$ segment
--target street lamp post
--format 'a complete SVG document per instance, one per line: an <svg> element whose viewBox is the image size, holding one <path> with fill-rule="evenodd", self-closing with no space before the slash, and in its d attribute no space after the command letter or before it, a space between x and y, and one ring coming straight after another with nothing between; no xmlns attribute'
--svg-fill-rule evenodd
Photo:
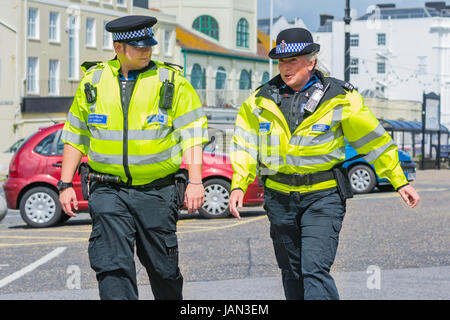
<svg viewBox="0 0 450 320"><path fill-rule="evenodd" d="M344 79L346 82L350 81L350 23L351 19L350 12L350 0L346 0L345 15L343 21L344 19L345 25L345 48Z"/></svg>

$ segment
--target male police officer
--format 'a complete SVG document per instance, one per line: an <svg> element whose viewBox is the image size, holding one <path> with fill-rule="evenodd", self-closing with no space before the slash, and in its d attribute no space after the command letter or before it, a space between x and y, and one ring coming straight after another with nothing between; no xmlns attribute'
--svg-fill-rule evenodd
<svg viewBox="0 0 450 320"><path fill-rule="evenodd" d="M137 254L148 273L153 293L156 299L181 299L183 278L178 267L178 249L176 231L178 212L174 182L174 174L178 171L184 154L189 172L189 183L185 191L186 204L189 212L194 212L203 204L204 192L201 173L202 146L207 140L207 125L200 101L193 88L173 65L151 60L152 48L157 42L153 37L152 27L157 21L155 17L141 16L125 16L109 22L105 27L113 36L116 58L106 63L93 63L82 66L86 72L78 88L63 131L62 139L65 143L61 179L59 183L60 201L66 214L74 216L71 205L77 210L77 201L71 182L82 155L87 153L90 166L99 179L91 185L89 207L93 222L93 226L88 249L91 266L96 271L101 299L138 299L134 258L134 244L136 244Z"/></svg>
<svg viewBox="0 0 450 320"><path fill-rule="evenodd" d="M248 186L255 178L257 170L265 182L265 206L270 222L270 232L277 261L282 273L283 288L287 299L339 299L334 281L329 272L337 250L338 238L345 212L345 199L349 196L349 182L339 166L345 158L345 137L360 154L366 154L365 159L373 164L379 176L388 178L406 203L412 207L417 205L419 198L413 187L409 185L399 164L397 148L388 134L364 104L362 98L350 84L324 75L315 68L317 61L315 56L320 48L306 29L292 28L280 32L276 41L276 47L270 51L269 58L278 59L280 73L259 89L243 103L237 117L231 148L231 159L234 171L231 194L229 203L231 212L235 217L240 218L236 203L241 207L244 194Z"/></svg>

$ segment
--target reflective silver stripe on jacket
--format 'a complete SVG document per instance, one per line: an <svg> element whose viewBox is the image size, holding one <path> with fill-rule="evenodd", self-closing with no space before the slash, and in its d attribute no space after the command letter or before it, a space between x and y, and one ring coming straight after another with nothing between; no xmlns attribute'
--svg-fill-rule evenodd
<svg viewBox="0 0 450 320"><path fill-rule="evenodd" d="M388 147L394 144L393 140L390 140L389 142L384 145L373 150L368 153L364 158L367 162L372 162L376 160Z"/></svg>
<svg viewBox="0 0 450 320"><path fill-rule="evenodd" d="M370 142L380 137L386 132L384 128L380 122L377 127L372 131L358 140L350 142L351 145L356 149L358 149L364 146Z"/></svg>
<svg viewBox="0 0 450 320"><path fill-rule="evenodd" d="M90 145L90 139L89 137L84 135L80 135L75 133L64 130L63 131L61 137L62 140L65 141L73 143L79 145L83 145L87 147L91 146Z"/></svg>
<svg viewBox="0 0 450 320"><path fill-rule="evenodd" d="M156 129L132 130L128 130L128 140L153 140L162 139L166 137L171 133L172 129L171 127L162 127L164 128ZM99 140L112 141L123 141L123 130L105 130L90 126L90 130L92 138Z"/></svg>
<svg viewBox="0 0 450 320"><path fill-rule="evenodd" d="M251 133L247 131L241 127L237 126L235 126L234 131L234 135L242 138L246 143L258 146L258 135Z"/></svg>
<svg viewBox="0 0 450 320"><path fill-rule="evenodd" d="M180 135L183 140L187 139L196 138L208 137L208 132L207 128L197 127L193 127L195 128L188 128L180 130Z"/></svg>
<svg viewBox="0 0 450 320"><path fill-rule="evenodd" d="M258 135L249 132L239 126L235 126L234 131L234 135L242 138L246 143L258 146L258 140L259 142Z"/></svg>
<svg viewBox="0 0 450 320"><path fill-rule="evenodd" d="M180 143L170 148L161 152L155 154L139 155L128 155L128 165L145 165L159 163L170 159L175 156L179 155L182 149ZM93 161L106 164L113 165L123 165L123 155L114 155L102 154L89 150L89 158Z"/></svg>
<svg viewBox="0 0 450 320"><path fill-rule="evenodd" d="M300 156L286 155L286 164L296 166L300 166L317 165L327 163L332 161L338 159L345 157L345 146L342 146L325 155L307 156Z"/></svg>
<svg viewBox="0 0 450 320"><path fill-rule="evenodd" d="M258 151L254 149L242 146L233 141L232 140L230 147L230 153L233 152L243 151L247 153L252 157L254 158L255 162L256 162L258 154Z"/></svg>
<svg viewBox="0 0 450 320"><path fill-rule="evenodd" d="M180 128L193 122L205 116L207 116L206 115L202 107L193 110L185 114L174 119L173 120L173 126L175 129Z"/></svg>
<svg viewBox="0 0 450 320"><path fill-rule="evenodd" d="M300 146L307 146L318 145L326 143L328 143L339 138L343 135L342 130L343 129L339 128L335 131L329 129L326 133L315 136L307 136L295 135L291 137L290 143L291 145Z"/></svg>
<svg viewBox="0 0 450 320"><path fill-rule="evenodd" d="M73 113L69 111L67 118L67 120L70 124L72 126L78 129L83 130L88 130L88 128L85 122L81 120L73 114Z"/></svg>

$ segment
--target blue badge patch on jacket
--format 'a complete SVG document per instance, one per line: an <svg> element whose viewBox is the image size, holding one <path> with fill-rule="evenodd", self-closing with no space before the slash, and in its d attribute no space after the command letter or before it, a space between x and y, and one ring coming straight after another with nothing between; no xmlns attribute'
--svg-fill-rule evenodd
<svg viewBox="0 0 450 320"><path fill-rule="evenodd" d="M259 123L259 132L262 133L266 133L270 132L271 124L270 122L262 122L264 123Z"/></svg>
<svg viewBox="0 0 450 320"><path fill-rule="evenodd" d="M149 124L154 123L158 123L163 125L167 125L168 123L168 117L165 115L161 114L157 114L155 115L151 115L147 117L147 123Z"/></svg>
<svg viewBox="0 0 450 320"><path fill-rule="evenodd" d="M329 125L321 124L316 124L312 126L312 131L326 132L327 131L331 128L330 127Z"/></svg>
<svg viewBox="0 0 450 320"><path fill-rule="evenodd" d="M98 124L107 125L108 120L108 116L103 114L89 114L88 117L87 122L88 126L90 124Z"/></svg>

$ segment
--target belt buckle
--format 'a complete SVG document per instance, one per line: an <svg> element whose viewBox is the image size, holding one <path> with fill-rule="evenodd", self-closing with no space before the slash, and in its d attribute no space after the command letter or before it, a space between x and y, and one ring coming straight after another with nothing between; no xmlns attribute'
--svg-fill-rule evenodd
<svg viewBox="0 0 450 320"><path fill-rule="evenodd" d="M302 174L294 173L292 177L292 185L297 186L306 185L305 180L309 180L307 179L307 175Z"/></svg>

